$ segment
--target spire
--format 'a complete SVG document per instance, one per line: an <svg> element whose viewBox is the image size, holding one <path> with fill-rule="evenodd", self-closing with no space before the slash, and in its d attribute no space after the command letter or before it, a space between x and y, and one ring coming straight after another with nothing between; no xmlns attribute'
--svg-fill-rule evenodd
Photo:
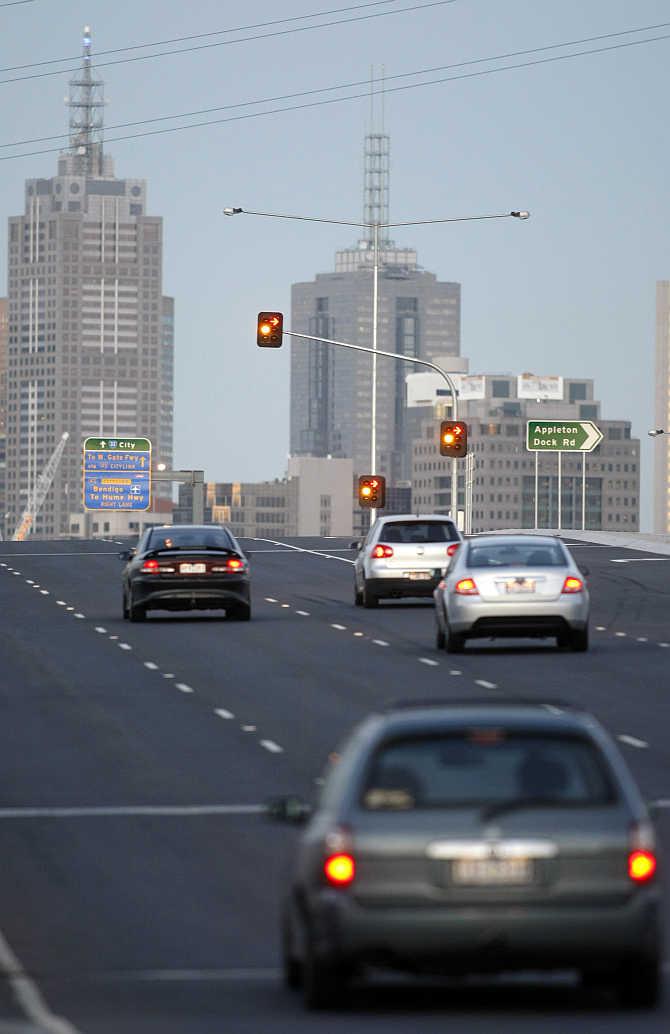
<svg viewBox="0 0 670 1034"><path fill-rule="evenodd" d="M363 220L368 226L364 239L372 246L373 234L370 224L377 223L385 224L389 222L390 164L390 136L384 132L384 70L382 66L381 77L381 89L375 90L374 72L371 68L370 97L370 129L365 138L364 161L364 199ZM380 95L379 107L380 115L376 118L375 109L375 93ZM381 237L384 243L388 243L388 231L383 231Z"/></svg>
<svg viewBox="0 0 670 1034"><path fill-rule="evenodd" d="M102 80L94 79L91 59L92 39L90 26L84 26L83 38L82 67L78 75L70 81L70 94L68 100L70 112L70 153L75 157L74 168L78 174L103 175L103 130L104 84Z"/></svg>

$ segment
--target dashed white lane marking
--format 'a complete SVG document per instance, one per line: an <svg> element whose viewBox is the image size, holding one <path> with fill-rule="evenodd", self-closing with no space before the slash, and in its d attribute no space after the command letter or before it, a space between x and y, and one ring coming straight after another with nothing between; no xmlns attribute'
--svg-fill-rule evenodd
<svg viewBox="0 0 670 1034"><path fill-rule="evenodd" d="M175 677L173 673L163 673L163 678L168 679L174 679Z"/></svg>
<svg viewBox="0 0 670 1034"><path fill-rule="evenodd" d="M78 1034L77 1029L66 1020L57 1016L50 1010L37 985L25 971L20 960L15 954L1 932L0 935L0 969L8 981L26 1017L47 1034Z"/></svg>
<svg viewBox="0 0 670 1034"><path fill-rule="evenodd" d="M374 639L372 640L373 644L383 647L388 647L389 643L386 641L378 639Z"/></svg>
<svg viewBox="0 0 670 1034"><path fill-rule="evenodd" d="M449 674L453 676L458 676L462 675L462 671L457 669L453 669L449 671Z"/></svg>
<svg viewBox="0 0 670 1034"><path fill-rule="evenodd" d="M26 583L30 585L32 585L34 584L34 580L28 579L26 579Z"/></svg>
<svg viewBox="0 0 670 1034"><path fill-rule="evenodd" d="M290 608L290 604L284 603L280 606L284 609L286 609Z"/></svg>
<svg viewBox="0 0 670 1034"><path fill-rule="evenodd" d="M66 606L66 610L69 612L74 612L75 608L72 606Z"/></svg>
<svg viewBox="0 0 670 1034"><path fill-rule="evenodd" d="M150 670L156 670L158 669L158 665L154 662L150 661L143 662L145 667Z"/></svg>
<svg viewBox="0 0 670 1034"><path fill-rule="evenodd" d="M248 733L255 732L256 730L256 726L254 725L242 725L241 727L243 731Z"/></svg>
<svg viewBox="0 0 670 1034"><path fill-rule="evenodd" d="M84 613L79 612L75 612L73 616L77 619L84 619L85 617Z"/></svg>
<svg viewBox="0 0 670 1034"><path fill-rule="evenodd" d="M439 666L439 662L434 660L430 658L420 657L418 662L425 664L429 666Z"/></svg>
<svg viewBox="0 0 670 1034"><path fill-rule="evenodd" d="M272 740L264 739L260 740L260 744L267 750L272 753L283 753L283 748Z"/></svg>
<svg viewBox="0 0 670 1034"><path fill-rule="evenodd" d="M265 597L265 601L272 603L276 603L278 602L275 598Z"/></svg>
<svg viewBox="0 0 670 1034"><path fill-rule="evenodd" d="M297 610L296 613L297 614L301 616L310 616L310 612L309 612L302 610Z"/></svg>
<svg viewBox="0 0 670 1034"><path fill-rule="evenodd" d="M184 693L193 693L194 691L192 687L182 682L176 683L176 688L180 691Z"/></svg>
<svg viewBox="0 0 670 1034"><path fill-rule="evenodd" d="M119 648L120 648L127 651L132 650L132 646L131 645L124 642L120 642L121 643L118 643Z"/></svg>
<svg viewBox="0 0 670 1034"><path fill-rule="evenodd" d="M616 632L615 635L617 637L626 637L627 634L624 632Z"/></svg>
<svg viewBox="0 0 670 1034"><path fill-rule="evenodd" d="M32 585L33 588L39 590L41 587L39 583L37 583L33 582Z"/></svg>
<svg viewBox="0 0 670 1034"><path fill-rule="evenodd" d="M21 572L16 570L13 570L12 573L15 576L20 576L21 574Z"/></svg>
<svg viewBox="0 0 670 1034"><path fill-rule="evenodd" d="M359 631L357 631L353 633L354 637L363 637L365 634L366 633Z"/></svg>
<svg viewBox="0 0 670 1034"><path fill-rule="evenodd" d="M339 624L335 623L331 623L331 627L337 630L346 630L346 626Z"/></svg>
<svg viewBox="0 0 670 1034"><path fill-rule="evenodd" d="M647 642L649 638L642 636L641 637L637 637L637 641L640 642Z"/></svg>
<svg viewBox="0 0 670 1034"><path fill-rule="evenodd" d="M40 590L40 594L44 595L48 595L50 594L48 590L42 589Z"/></svg>
<svg viewBox="0 0 670 1034"><path fill-rule="evenodd" d="M96 626L95 629L96 632L102 634L106 634L107 631L104 627L100 626Z"/></svg>
<svg viewBox="0 0 670 1034"><path fill-rule="evenodd" d="M605 626L596 626L596 630L599 631L604 631L606 630Z"/></svg>
<svg viewBox="0 0 670 1034"><path fill-rule="evenodd" d="M57 605L62 606L67 606L66 601L58 600L57 601Z"/></svg>
<svg viewBox="0 0 670 1034"><path fill-rule="evenodd" d="M228 814L252 814L266 812L266 806L258 804L220 804L218 805L151 805L59 807L24 807L0 809L0 819L49 818L75 818L156 815L173 816Z"/></svg>
<svg viewBox="0 0 670 1034"><path fill-rule="evenodd" d="M670 643L664 642L659 642L658 645L659 647L666 648L670 647Z"/></svg>
<svg viewBox="0 0 670 1034"><path fill-rule="evenodd" d="M119 636L117 635L110 635L109 637L110 641L115 641L119 639Z"/></svg>
<svg viewBox="0 0 670 1034"><path fill-rule="evenodd" d="M647 748L648 746L648 742L638 738L625 734L621 734L616 737L619 741L633 747L640 749Z"/></svg>
<svg viewBox="0 0 670 1034"><path fill-rule="evenodd" d="M226 720L230 720L235 717L233 713L228 710L223 708L218 708L220 709L215 709L215 713L221 718Z"/></svg>
<svg viewBox="0 0 670 1034"><path fill-rule="evenodd" d="M478 679L475 680L475 684L483 688L488 689L497 689L497 684L484 680Z"/></svg>

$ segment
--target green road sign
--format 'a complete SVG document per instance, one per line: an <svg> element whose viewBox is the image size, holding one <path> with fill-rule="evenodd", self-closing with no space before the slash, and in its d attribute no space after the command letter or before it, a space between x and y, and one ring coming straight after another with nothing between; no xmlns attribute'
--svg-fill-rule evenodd
<svg viewBox="0 0 670 1034"><path fill-rule="evenodd" d="M603 440L603 434L592 421L546 420L528 420L527 425L527 437L526 448L530 451L590 452Z"/></svg>
<svg viewBox="0 0 670 1034"><path fill-rule="evenodd" d="M83 446L83 500L85 510L147 510L151 504L151 442L146 438L112 436L103 437L87 437Z"/></svg>

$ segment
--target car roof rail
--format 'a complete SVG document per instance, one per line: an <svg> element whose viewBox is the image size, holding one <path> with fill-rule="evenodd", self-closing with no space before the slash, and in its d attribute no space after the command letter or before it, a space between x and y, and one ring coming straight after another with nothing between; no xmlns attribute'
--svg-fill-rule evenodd
<svg viewBox="0 0 670 1034"><path fill-rule="evenodd" d="M387 701L383 707L384 712L397 710L420 709L435 707L448 707L493 706L497 708L520 707L553 708L573 712L586 710L579 705L565 700L553 698L542 699L520 696L512 696L498 697L493 695L487 697L481 696L441 698L440 697L411 699L405 698Z"/></svg>

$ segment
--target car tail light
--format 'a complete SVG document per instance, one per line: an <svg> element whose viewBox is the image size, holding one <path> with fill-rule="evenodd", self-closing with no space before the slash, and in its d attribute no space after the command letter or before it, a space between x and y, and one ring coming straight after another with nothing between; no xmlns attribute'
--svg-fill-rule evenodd
<svg viewBox="0 0 670 1034"><path fill-rule="evenodd" d="M245 561L237 557L229 557L225 562L225 564L221 564L211 567L211 573L226 573L230 571L243 570L245 566Z"/></svg>
<svg viewBox="0 0 670 1034"><path fill-rule="evenodd" d="M479 592L473 578L464 578L457 582L454 588L454 593L462 595L478 595Z"/></svg>
<svg viewBox="0 0 670 1034"><path fill-rule="evenodd" d="M144 561L141 570L145 573L159 573L159 562L155 559L148 559Z"/></svg>
<svg viewBox="0 0 670 1034"><path fill-rule="evenodd" d="M394 554L391 546L384 544L376 544L371 551L371 558L385 558L392 557Z"/></svg>
<svg viewBox="0 0 670 1034"><path fill-rule="evenodd" d="M567 576L564 581L564 583L561 591L565 594L572 594L582 592L584 586L583 582L580 578L573 576Z"/></svg>
<svg viewBox="0 0 670 1034"><path fill-rule="evenodd" d="M355 877L356 865L352 850L352 843L349 831L340 827L327 835L325 839L325 855L323 865L323 873L328 884L333 887L343 888L351 885Z"/></svg>
<svg viewBox="0 0 670 1034"><path fill-rule="evenodd" d="M451 543L447 548L447 555L450 557L454 555L457 551L461 543Z"/></svg>
<svg viewBox="0 0 670 1034"><path fill-rule="evenodd" d="M630 840L630 850L628 858L628 876L636 884L646 883L654 877L657 867L657 861L655 851L655 836L653 827L649 821L643 821L632 825Z"/></svg>

